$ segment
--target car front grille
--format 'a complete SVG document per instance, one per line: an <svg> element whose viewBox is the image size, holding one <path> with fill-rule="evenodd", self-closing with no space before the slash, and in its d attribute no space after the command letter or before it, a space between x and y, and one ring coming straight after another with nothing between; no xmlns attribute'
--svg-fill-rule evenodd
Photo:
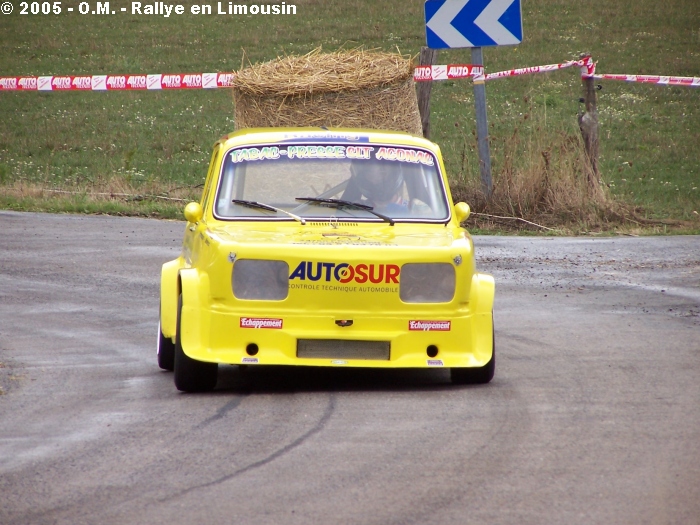
<svg viewBox="0 0 700 525"><path fill-rule="evenodd" d="M297 343L297 358L324 359L342 359L347 360L351 359L368 360L390 360L390 343L387 341L365 341L322 339L300 339Z"/></svg>

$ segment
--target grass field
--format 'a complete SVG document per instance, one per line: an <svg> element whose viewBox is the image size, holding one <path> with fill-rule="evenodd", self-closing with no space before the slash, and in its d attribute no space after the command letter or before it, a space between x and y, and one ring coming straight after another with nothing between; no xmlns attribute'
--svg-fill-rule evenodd
<svg viewBox="0 0 700 525"><path fill-rule="evenodd" d="M159 92L0 92L0 209L125 213L172 217L180 214L181 200L196 197L204 177L211 144L234 127L231 93L224 89ZM296 16L159 15L79 15L77 2L64 2L61 15L19 15L19 1L13 0L15 9L12 15L0 15L0 76L214 72L238 70L244 59L256 62L291 53L303 54L318 46L328 50L361 45L415 55L425 43L423 0L298 0ZM566 61L588 51L598 62L598 72L700 76L700 8L696 0L620 0L599 3L564 0L523 0L524 39L522 45L483 49L487 72ZM601 130L601 174L612 197L640 208L647 218L685 221L678 231L700 231L700 89L634 84L606 81L598 95ZM566 149L563 145L578 139L577 116L582 83L577 69L496 81L486 85L495 182L507 172L522 173L537 168L535 159ZM478 176L471 81L436 82L433 91L432 138L442 146L454 186L475 184ZM470 49L440 51L438 63L470 63ZM115 199L92 199L88 193L129 194ZM131 2L111 2L112 8L127 7ZM187 14L193 2L181 1Z"/></svg>

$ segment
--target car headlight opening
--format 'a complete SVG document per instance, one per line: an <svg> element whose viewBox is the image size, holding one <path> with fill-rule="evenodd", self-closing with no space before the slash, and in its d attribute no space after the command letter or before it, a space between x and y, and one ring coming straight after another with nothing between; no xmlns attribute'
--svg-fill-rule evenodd
<svg viewBox="0 0 700 525"><path fill-rule="evenodd" d="M283 300L287 298L289 289L289 265L283 261L277 261L253 259L237 259L233 265L232 278L232 287L234 296L239 299L252 300Z"/></svg>
<svg viewBox="0 0 700 525"><path fill-rule="evenodd" d="M401 270L400 291L400 299L407 303L442 303L451 301L454 297L456 284L456 276L454 266L447 263L410 263L403 265Z"/></svg>

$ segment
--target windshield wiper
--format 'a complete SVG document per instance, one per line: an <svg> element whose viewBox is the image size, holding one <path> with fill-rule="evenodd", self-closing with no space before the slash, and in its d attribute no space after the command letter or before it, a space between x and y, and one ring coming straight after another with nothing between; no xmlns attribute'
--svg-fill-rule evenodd
<svg viewBox="0 0 700 525"><path fill-rule="evenodd" d="M308 202L323 205L327 205L330 207L338 208L349 207L366 211L382 219L387 222L392 226L394 225L394 221L392 218L373 210L373 207L365 204L340 199L308 197L296 197L295 200Z"/></svg>
<svg viewBox="0 0 700 525"><path fill-rule="evenodd" d="M273 206L255 201L234 199L233 198L232 203L235 204L248 207L250 208L259 209L276 212L280 212L289 216L301 223L303 225L307 224L306 223L305 219L287 211Z"/></svg>

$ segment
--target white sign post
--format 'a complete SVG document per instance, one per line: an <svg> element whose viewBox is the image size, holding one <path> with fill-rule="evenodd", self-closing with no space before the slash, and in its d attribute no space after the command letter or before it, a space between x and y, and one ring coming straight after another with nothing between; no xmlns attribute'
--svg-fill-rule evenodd
<svg viewBox="0 0 700 525"><path fill-rule="evenodd" d="M514 45L522 42L522 21L520 0L425 0L426 37L428 47L436 49L472 47L472 64L483 66L482 46ZM476 79L474 83L475 108L477 124L477 133L482 187L489 200L493 192L486 106L485 84L483 80Z"/></svg>

